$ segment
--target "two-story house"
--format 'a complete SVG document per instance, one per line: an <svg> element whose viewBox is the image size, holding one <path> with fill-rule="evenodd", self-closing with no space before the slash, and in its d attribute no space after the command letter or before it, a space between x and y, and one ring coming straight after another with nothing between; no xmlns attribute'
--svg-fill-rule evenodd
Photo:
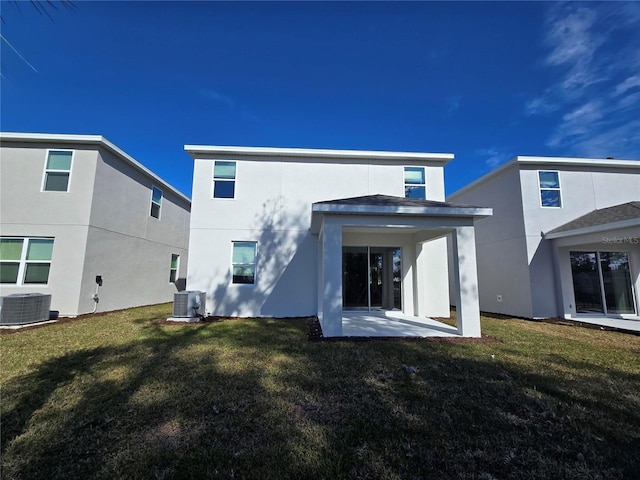
<svg viewBox="0 0 640 480"><path fill-rule="evenodd" d="M630 160L537 157L519 156L448 197L449 201L479 203L493 208L494 216L478 224L476 231L480 293L480 307L484 311L534 318L557 317L597 322L607 326L607 318L638 320L640 278L640 161Z"/></svg>
<svg viewBox="0 0 640 480"><path fill-rule="evenodd" d="M409 316L448 317L450 303L448 291L447 236L452 244L452 276L456 285L453 302L458 308L457 330L463 336L480 336L479 308L477 298L474 228L475 220L491 214L490 209L444 203L444 167L454 156L450 154L186 145L185 150L194 158L193 205L191 220L187 289L207 292L206 311L211 315L254 317L274 316L279 317L318 315L325 336L342 336L343 311L350 309L373 310L398 310Z"/></svg>
<svg viewBox="0 0 640 480"><path fill-rule="evenodd" d="M0 133L0 295L28 293L51 294L51 309L61 316L76 316L82 314L172 301L174 291L185 288L190 208L190 199L102 136L22 133Z"/></svg>

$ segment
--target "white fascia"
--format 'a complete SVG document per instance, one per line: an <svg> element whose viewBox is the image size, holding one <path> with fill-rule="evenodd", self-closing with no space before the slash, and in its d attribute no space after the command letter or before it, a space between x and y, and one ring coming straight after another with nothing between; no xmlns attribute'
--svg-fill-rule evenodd
<svg viewBox="0 0 640 480"><path fill-rule="evenodd" d="M193 157L200 154L209 155L236 155L282 157L350 159L369 159L399 161L418 161L439 162L444 165L454 159L454 154L444 153L404 152L384 151L348 150L318 149L266 147L213 146L195 145L185 145L183 149Z"/></svg>
<svg viewBox="0 0 640 480"><path fill-rule="evenodd" d="M548 166L567 166L590 167L619 168L631 168L640 169L640 160L626 159L628 160L608 159L578 158L556 157L517 156L515 160L520 164L532 164Z"/></svg>
<svg viewBox="0 0 640 480"><path fill-rule="evenodd" d="M322 205L313 205L312 210L315 213L319 213L367 215L393 215L397 214L419 216L447 216L458 217L463 216L484 217L492 215L492 209L480 207L426 207L404 206L342 205L320 204Z"/></svg>
<svg viewBox="0 0 640 480"><path fill-rule="evenodd" d="M631 219L623 221L606 224L598 225L554 233L544 234L544 238L548 240L588 234L605 232L616 229L629 228L629 227L640 226L640 218L636 219Z"/></svg>
<svg viewBox="0 0 640 480"><path fill-rule="evenodd" d="M101 135L52 134L34 133L0 132L0 141L19 141L45 143L57 142L62 143L90 145L100 145L106 148L126 162L175 194L182 199L190 203L190 198L185 195L121 149Z"/></svg>
<svg viewBox="0 0 640 480"><path fill-rule="evenodd" d="M320 232L322 225L322 220L325 214L334 215L356 216L361 215L367 216L372 215L384 215L391 216L402 215L418 217L461 217L484 218L493 214L493 210L489 208L459 207L408 207L386 206L354 205L312 205L312 216L310 229L311 233L316 234ZM409 220L408 227L412 226Z"/></svg>

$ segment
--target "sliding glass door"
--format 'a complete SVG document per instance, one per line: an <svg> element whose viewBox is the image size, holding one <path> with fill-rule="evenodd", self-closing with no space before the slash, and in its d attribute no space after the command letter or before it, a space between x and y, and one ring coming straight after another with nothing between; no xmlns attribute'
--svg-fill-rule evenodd
<svg viewBox="0 0 640 480"><path fill-rule="evenodd" d="M628 256L626 252L570 252L571 265L576 309L576 313L609 314L632 314L636 313L634 302Z"/></svg>
<svg viewBox="0 0 640 480"><path fill-rule="evenodd" d="M343 308L350 309L387 309L400 308L401 268L400 249L396 247L344 247L342 262L343 284Z"/></svg>
<svg viewBox="0 0 640 480"><path fill-rule="evenodd" d="M617 314L634 314L635 312L628 255L624 252L599 252L600 264L606 309L608 313Z"/></svg>
<svg viewBox="0 0 640 480"><path fill-rule="evenodd" d="M344 247L343 252L342 268L343 278L342 286L343 288L343 308L360 309L369 309L369 303L368 291L369 279L368 252L367 247Z"/></svg>
<svg viewBox="0 0 640 480"><path fill-rule="evenodd" d="M570 252L576 312L579 313L604 313L599 270L598 268L597 255L595 252Z"/></svg>

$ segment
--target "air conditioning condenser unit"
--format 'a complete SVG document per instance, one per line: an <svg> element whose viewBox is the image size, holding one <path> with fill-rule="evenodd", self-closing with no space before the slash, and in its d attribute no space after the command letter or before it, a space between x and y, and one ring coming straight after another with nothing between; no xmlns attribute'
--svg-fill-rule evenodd
<svg viewBox="0 0 640 480"><path fill-rule="evenodd" d="M205 315L206 297L206 292L196 291L182 291L174 294L173 312L171 317L178 318L197 318L201 315Z"/></svg>
<svg viewBox="0 0 640 480"><path fill-rule="evenodd" d="M20 325L48 321L50 317L51 294L31 293L25 293L23 294L12 294L0 298L0 325Z"/></svg>

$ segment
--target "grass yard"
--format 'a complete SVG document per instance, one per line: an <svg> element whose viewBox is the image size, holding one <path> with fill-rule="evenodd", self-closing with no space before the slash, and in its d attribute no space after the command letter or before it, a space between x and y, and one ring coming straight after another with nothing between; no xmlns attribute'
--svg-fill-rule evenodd
<svg viewBox="0 0 640 480"><path fill-rule="evenodd" d="M640 336L559 325L483 317L483 332L498 342L468 343L393 340L308 342L306 320L231 320L214 323L166 325L157 323L171 314L170 304L124 311L1 336L1 397L2 479L170 479L174 478L337 479L605 479L640 478ZM416 374L406 374L403 364L419 368Z"/></svg>

